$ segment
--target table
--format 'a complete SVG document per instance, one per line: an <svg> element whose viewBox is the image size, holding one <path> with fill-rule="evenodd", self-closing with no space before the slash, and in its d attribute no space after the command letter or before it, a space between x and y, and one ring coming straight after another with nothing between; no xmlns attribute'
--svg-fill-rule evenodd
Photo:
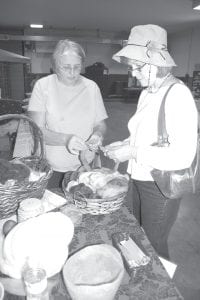
<svg viewBox="0 0 200 300"><path fill-rule="evenodd" d="M121 285L116 295L115 300L158 300L162 299L177 300L183 300L183 298L173 282L168 275L157 255L146 236L145 233L138 223L134 216L130 214L126 206L124 204L119 210L107 215L83 215L82 222L75 226L75 233L69 248L70 255L84 246L99 243L105 243L112 244L111 237L114 232L123 232L125 231L132 234L136 242L140 242L151 259L149 264L139 269L135 276L131 278L126 272ZM70 296L66 290L59 273L55 279L54 277L54 284L52 287L49 299L70 300ZM4 300L19 300L25 298L6 293Z"/></svg>

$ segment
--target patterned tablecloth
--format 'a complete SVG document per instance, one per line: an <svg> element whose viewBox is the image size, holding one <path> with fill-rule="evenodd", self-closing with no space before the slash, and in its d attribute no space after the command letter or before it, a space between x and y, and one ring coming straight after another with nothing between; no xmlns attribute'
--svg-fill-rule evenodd
<svg viewBox="0 0 200 300"><path fill-rule="evenodd" d="M131 277L126 272L121 285L116 295L115 300L124 300L128 299L141 300L154 300L167 299L172 300L183 299L183 298L173 282L168 275L162 264L142 229L137 222L135 218L131 215L126 207L122 206L120 210L107 215L101 215L97 216L93 215L83 215L82 222L75 227L75 233L69 249L71 254L72 254L79 249L87 245L102 243L112 244L112 240L111 237L114 232L127 232L134 236L134 240L144 247L146 253L151 259L147 265L139 268L135 275ZM53 287L51 288L50 299L54 299L63 300L70 299L70 297L64 286L61 275L55 275ZM19 297L7 294L5 299L22 299L25 297Z"/></svg>
<svg viewBox="0 0 200 300"><path fill-rule="evenodd" d="M116 232L127 232L134 236L135 241L142 244L141 245L145 248L146 252L151 258L150 264L140 268L135 275L131 279L126 272L120 288L115 298L117 300L133 299L144 300L173 299L183 299L173 282L169 277L167 273L150 243L134 216L130 214L127 208L124 206L119 210L107 215L96 216L88 215L84 215L81 224L76 227L74 238L71 244L70 251L71 253L86 245L98 243L105 243L112 244L112 234Z"/></svg>

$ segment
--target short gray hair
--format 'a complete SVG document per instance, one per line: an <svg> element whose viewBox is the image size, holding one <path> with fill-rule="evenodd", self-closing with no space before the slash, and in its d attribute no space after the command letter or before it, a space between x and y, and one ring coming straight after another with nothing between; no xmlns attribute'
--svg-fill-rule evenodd
<svg viewBox="0 0 200 300"><path fill-rule="evenodd" d="M52 57L52 65L55 72L56 68L57 64L58 66L58 62L61 56L67 51L72 51L76 53L81 59L82 63L84 62L85 58L85 52L81 45L74 41L68 40L70 39L66 39L64 40L60 40L57 44L54 50Z"/></svg>

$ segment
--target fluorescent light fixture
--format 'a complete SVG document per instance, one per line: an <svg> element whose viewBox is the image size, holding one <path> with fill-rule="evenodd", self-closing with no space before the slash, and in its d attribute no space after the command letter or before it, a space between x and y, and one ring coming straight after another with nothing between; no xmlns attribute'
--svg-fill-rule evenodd
<svg viewBox="0 0 200 300"><path fill-rule="evenodd" d="M30 27L33 28L43 28L43 25L41 24L30 24Z"/></svg>
<svg viewBox="0 0 200 300"><path fill-rule="evenodd" d="M200 10L200 4L194 7L192 8L195 10Z"/></svg>
<svg viewBox="0 0 200 300"><path fill-rule="evenodd" d="M200 0L193 0L193 9L196 10L200 10Z"/></svg>

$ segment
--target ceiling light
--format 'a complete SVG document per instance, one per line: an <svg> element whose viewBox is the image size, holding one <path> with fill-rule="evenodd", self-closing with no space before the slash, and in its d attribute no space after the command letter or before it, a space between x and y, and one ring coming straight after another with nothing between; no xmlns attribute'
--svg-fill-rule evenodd
<svg viewBox="0 0 200 300"><path fill-rule="evenodd" d="M43 25L41 24L30 24L30 27L33 28L43 28Z"/></svg>
<svg viewBox="0 0 200 300"><path fill-rule="evenodd" d="M198 10L200 10L200 0L193 0L193 9Z"/></svg>

